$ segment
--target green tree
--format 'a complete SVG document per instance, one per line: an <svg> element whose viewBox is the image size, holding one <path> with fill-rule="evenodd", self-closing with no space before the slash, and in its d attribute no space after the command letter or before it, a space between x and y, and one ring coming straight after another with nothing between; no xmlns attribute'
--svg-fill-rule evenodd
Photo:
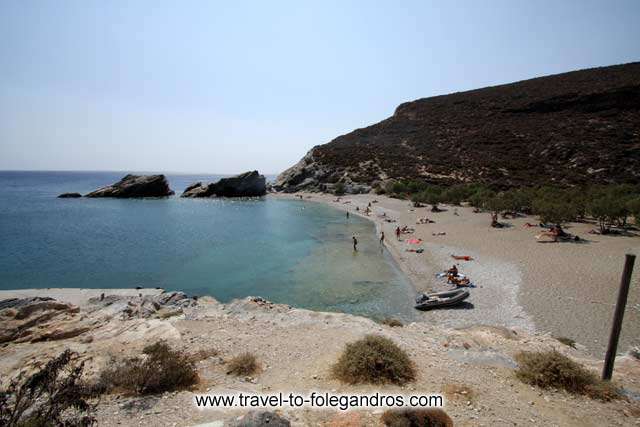
<svg viewBox="0 0 640 427"><path fill-rule="evenodd" d="M636 197L635 197L628 200L626 205L629 212L634 218L634 222L636 225L640 225L640 196Z"/></svg>
<svg viewBox="0 0 640 427"><path fill-rule="evenodd" d="M532 204L534 213L539 216L540 220L545 223L549 223L560 224L566 222L575 220L576 216L576 211L572 204L563 200L559 200L555 198L542 197L540 198L534 199Z"/></svg>

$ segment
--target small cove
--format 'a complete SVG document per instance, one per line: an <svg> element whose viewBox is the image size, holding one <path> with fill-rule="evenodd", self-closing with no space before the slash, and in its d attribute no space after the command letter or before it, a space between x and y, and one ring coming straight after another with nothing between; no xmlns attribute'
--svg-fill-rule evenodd
<svg viewBox="0 0 640 427"><path fill-rule="evenodd" d="M343 212L322 204L266 197L246 200L216 199L199 200L178 198L130 200L100 199L56 199L57 194L68 191L86 192L118 180L123 173L63 172L0 172L0 289L15 289L61 287L96 288L160 287L169 290L180 290L192 295L211 295L223 302L251 295L258 295L273 301L304 308L352 313L377 318L392 316L408 321L414 319L412 304L413 290L390 256L379 247L373 223L358 217L346 218ZM178 195L189 184L199 180L216 180L217 176L168 175L168 180ZM355 234L360 241L358 253L353 252L350 237Z"/></svg>

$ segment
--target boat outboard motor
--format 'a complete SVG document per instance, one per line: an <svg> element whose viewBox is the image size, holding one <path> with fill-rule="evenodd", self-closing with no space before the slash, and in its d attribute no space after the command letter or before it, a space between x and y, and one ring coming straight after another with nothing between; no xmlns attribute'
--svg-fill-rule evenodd
<svg viewBox="0 0 640 427"><path fill-rule="evenodd" d="M427 295L423 294L422 294L415 298L416 303L419 304L428 300L429 300L429 297Z"/></svg>

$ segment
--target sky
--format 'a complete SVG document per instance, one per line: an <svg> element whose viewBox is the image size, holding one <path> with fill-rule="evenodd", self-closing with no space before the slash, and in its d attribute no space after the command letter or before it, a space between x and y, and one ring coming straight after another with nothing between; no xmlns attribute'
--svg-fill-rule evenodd
<svg viewBox="0 0 640 427"><path fill-rule="evenodd" d="M0 170L101 170L211 173L234 173L256 169L269 174L278 173L295 163L312 147L389 117L401 102L573 70L640 60L640 0L490 1L329 1L201 1L5 0L0 2Z"/></svg>

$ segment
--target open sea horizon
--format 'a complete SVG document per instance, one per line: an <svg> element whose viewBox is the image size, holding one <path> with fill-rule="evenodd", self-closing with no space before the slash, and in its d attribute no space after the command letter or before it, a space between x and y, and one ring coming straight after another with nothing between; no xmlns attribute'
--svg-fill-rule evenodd
<svg viewBox="0 0 640 427"><path fill-rule="evenodd" d="M85 193L120 180L127 172L0 171L0 289L55 288L160 288L183 291L190 295L210 295L223 302L252 295L302 308L344 312L378 318L392 316L405 320L413 320L413 289L387 252L380 247L372 222L352 215L348 220L343 211L318 203L265 197L246 199L183 199L179 197L184 188L197 181L214 181L226 175L188 174L165 174L176 196L157 199L57 199L58 195L65 192ZM350 237L358 235L359 252L353 253Z"/></svg>

